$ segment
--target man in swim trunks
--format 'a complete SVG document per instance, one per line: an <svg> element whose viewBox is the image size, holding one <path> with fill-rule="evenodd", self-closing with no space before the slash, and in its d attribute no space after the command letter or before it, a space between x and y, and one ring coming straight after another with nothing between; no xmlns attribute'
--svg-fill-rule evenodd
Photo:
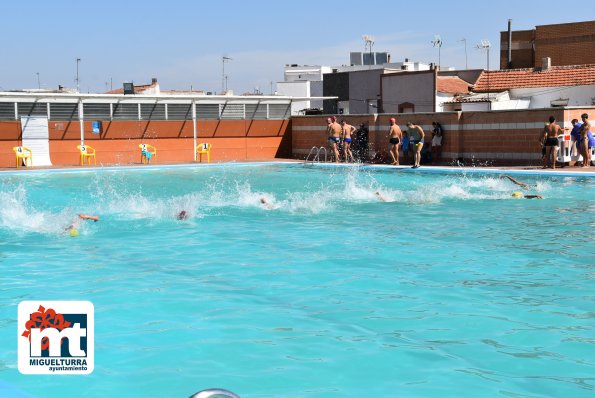
<svg viewBox="0 0 595 398"><path fill-rule="evenodd" d="M396 123L396 118L390 118L389 142L390 146L389 151L393 160L392 165L399 165L399 147L401 143L402 139L402 132L400 128Z"/></svg>
<svg viewBox="0 0 595 398"><path fill-rule="evenodd" d="M579 131L580 131L579 144L580 142L580 152L583 158L582 167L589 167L591 162L589 147L589 139L590 127L591 129L590 123L588 119L588 114L584 113L581 116L583 123Z"/></svg>
<svg viewBox="0 0 595 398"><path fill-rule="evenodd" d="M421 153L424 143L425 132L421 126L413 124L412 122L408 122L407 124L410 141L410 145L415 152L414 159L414 164L411 168L420 168Z"/></svg>
<svg viewBox="0 0 595 398"><path fill-rule="evenodd" d="M355 133L356 129L354 126L348 124L342 119L340 125L342 126L341 134L343 141L345 162L349 162L349 158L355 163L355 159L351 150L352 134Z"/></svg>
<svg viewBox="0 0 595 398"><path fill-rule="evenodd" d="M334 116L327 119L328 126L327 127L328 140L329 144L335 155L335 161L337 164L340 160L340 157L338 147L338 145L340 142L341 127L336 121L336 117Z"/></svg>
<svg viewBox="0 0 595 398"><path fill-rule="evenodd" d="M549 124L545 126L541 138L541 142L546 148L546 159L543 168L548 168L547 162L549 161L551 169L555 169L556 158L557 154L558 146L558 135L562 133L561 127L557 124L554 116L549 116Z"/></svg>

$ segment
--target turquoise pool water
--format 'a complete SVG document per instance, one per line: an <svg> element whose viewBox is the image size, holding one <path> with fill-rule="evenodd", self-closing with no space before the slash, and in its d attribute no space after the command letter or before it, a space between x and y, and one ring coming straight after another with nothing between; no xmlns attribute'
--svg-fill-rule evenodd
<svg viewBox="0 0 595 398"><path fill-rule="evenodd" d="M224 387L244 397L593 397L595 388L595 186L593 179L574 177L514 176L532 186L525 192L543 195L543 200L514 199L509 195L519 187L494 175L423 173L409 170L305 167L299 164L234 167L0 175L0 381L38 397L184 397L207 387ZM90 376L27 376L17 373L17 305L21 300L90 300L95 306L95 370ZM77 212L99 214L101 222L82 224L79 237L72 238L63 231ZM191 217L185 221L175 220L175 214L185 209Z"/></svg>

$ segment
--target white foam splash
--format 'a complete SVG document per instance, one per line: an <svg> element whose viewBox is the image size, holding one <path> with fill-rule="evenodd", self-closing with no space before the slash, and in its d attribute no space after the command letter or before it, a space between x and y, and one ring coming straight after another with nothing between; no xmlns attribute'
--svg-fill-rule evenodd
<svg viewBox="0 0 595 398"><path fill-rule="evenodd" d="M16 233L34 232L44 234L63 234L66 227L71 224L77 218L69 209L65 209L58 213L54 213L47 211L39 210L29 204L27 198L27 192L24 185L19 185L11 191L0 191L0 227Z"/></svg>

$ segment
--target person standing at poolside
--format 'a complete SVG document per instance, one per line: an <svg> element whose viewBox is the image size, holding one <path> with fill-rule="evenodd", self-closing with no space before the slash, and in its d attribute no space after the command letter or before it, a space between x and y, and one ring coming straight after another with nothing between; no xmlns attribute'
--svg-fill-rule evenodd
<svg viewBox="0 0 595 398"><path fill-rule="evenodd" d="M572 118L571 123L573 127L570 133L571 139L571 147L570 152L571 156L576 156L579 154L579 150L580 144L579 146L580 138L580 130L582 126L582 123L577 120L579 119L573 119ZM578 162L577 162L575 166L578 166Z"/></svg>
<svg viewBox="0 0 595 398"><path fill-rule="evenodd" d="M333 151L335 155L335 161L337 164L340 160L340 156L339 153L338 146L340 142L341 126L336 122L336 117L335 116L327 118L327 122L328 124L327 129L328 139L329 145Z"/></svg>
<svg viewBox="0 0 595 398"><path fill-rule="evenodd" d="M407 125L410 139L409 144L414 151L414 164L411 168L420 168L421 153L424 143L425 132L421 126L413 124L412 122L408 122Z"/></svg>
<svg viewBox="0 0 595 398"><path fill-rule="evenodd" d="M590 157L589 144L590 123L588 119L588 114L584 113L581 116L583 123L580 129L580 136L579 140L580 146L580 152L583 158L582 167L589 167L591 161Z"/></svg>
<svg viewBox="0 0 595 398"><path fill-rule="evenodd" d="M351 150L352 134L354 134L356 130L354 126L348 124L343 120L341 120L341 128L342 126L341 135L343 142L345 162L348 163L350 159L355 163L355 159Z"/></svg>
<svg viewBox="0 0 595 398"><path fill-rule="evenodd" d="M391 118L390 121L389 138L389 142L390 146L389 151L393 160L392 165L399 165L399 147L402 140L402 132L400 128L397 124L395 118Z"/></svg>
<svg viewBox="0 0 595 398"><path fill-rule="evenodd" d="M406 130L402 132L402 139L401 148L403 155L405 165L409 162L409 149L410 151L409 144L409 135L407 130Z"/></svg>
<svg viewBox="0 0 595 398"><path fill-rule="evenodd" d="M443 129L439 122L434 122L432 122L432 130L431 153L435 154L434 155L433 159L437 160L440 158L442 149L443 133Z"/></svg>
<svg viewBox="0 0 595 398"><path fill-rule="evenodd" d="M549 116L549 124L545 126L541 138L541 142L546 148L546 159L543 168L547 168L549 161L551 169L555 169L556 159L558 147L558 135L562 133L561 127L557 124L554 116Z"/></svg>

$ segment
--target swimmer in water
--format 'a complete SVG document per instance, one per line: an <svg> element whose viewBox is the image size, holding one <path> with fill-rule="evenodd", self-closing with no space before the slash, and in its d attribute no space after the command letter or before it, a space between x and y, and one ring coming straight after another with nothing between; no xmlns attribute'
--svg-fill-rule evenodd
<svg viewBox="0 0 595 398"><path fill-rule="evenodd" d="M379 192L381 191L377 191L374 193L376 197L380 200L384 202L385 202L389 201Z"/></svg>
<svg viewBox="0 0 595 398"><path fill-rule="evenodd" d="M179 212L177 216L176 215L177 220L187 220L189 216L187 212L184 210L183 210Z"/></svg>
<svg viewBox="0 0 595 398"><path fill-rule="evenodd" d="M513 192L511 196L515 198L535 199L542 199L544 198L540 195L524 195L520 192Z"/></svg>
<svg viewBox="0 0 595 398"><path fill-rule="evenodd" d="M65 231L69 233L71 237L72 236L78 236L78 227L80 226L80 222L82 221L91 220L95 222L99 222L99 217L94 215L90 215L82 213L80 213L79 215L78 213L78 218L74 220L73 221L69 226L65 228Z"/></svg>
<svg viewBox="0 0 595 398"><path fill-rule="evenodd" d="M534 195L532 194L528 195L524 195L520 192L512 192L512 196L516 198L535 199L542 199L544 198L540 195ZM529 189L529 185L523 182L521 182L507 175L501 175L500 178L505 178L518 185L524 189Z"/></svg>
<svg viewBox="0 0 595 398"><path fill-rule="evenodd" d="M265 197L261 197L260 199L260 203L267 209L269 209L269 210L273 208L273 206L269 203Z"/></svg>

